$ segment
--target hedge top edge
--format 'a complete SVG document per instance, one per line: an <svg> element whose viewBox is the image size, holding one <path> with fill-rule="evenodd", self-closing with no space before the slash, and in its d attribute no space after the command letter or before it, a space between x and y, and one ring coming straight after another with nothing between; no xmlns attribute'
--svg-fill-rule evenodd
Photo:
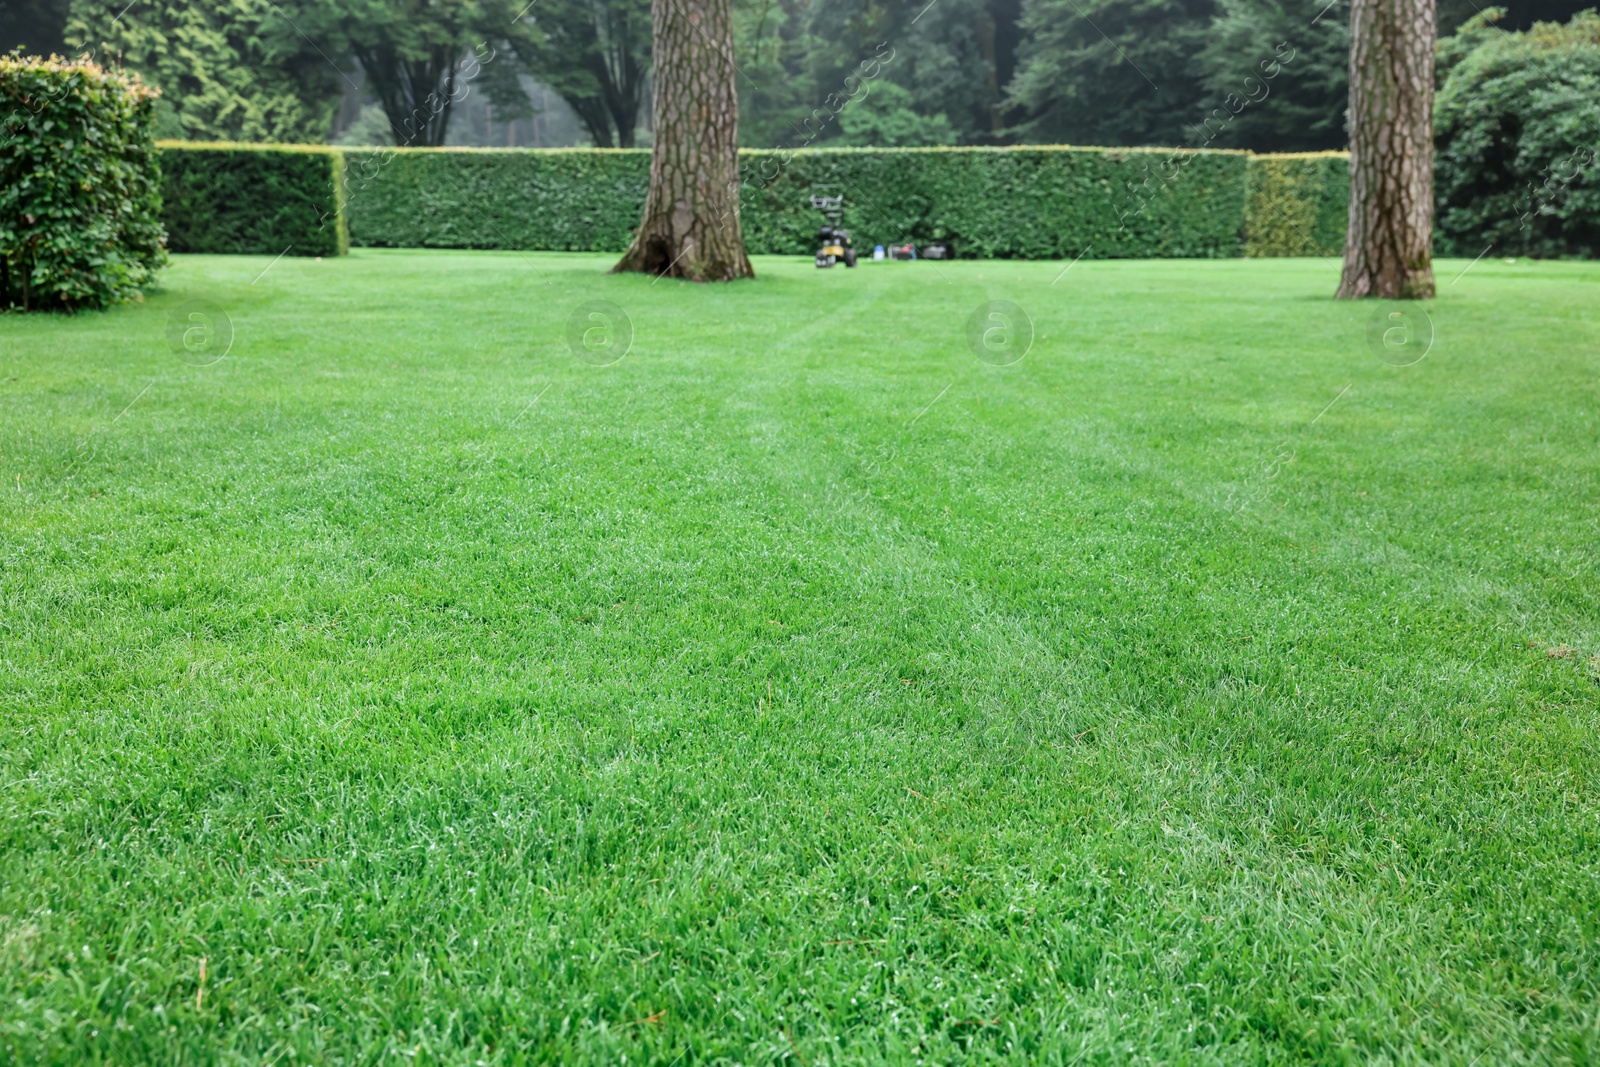
<svg viewBox="0 0 1600 1067"><path fill-rule="evenodd" d="M168 139L154 141L157 149L193 151L243 151L286 152L331 155L342 154L347 150L342 146L304 144L221 141L192 141Z"/></svg>
<svg viewBox="0 0 1600 1067"><path fill-rule="evenodd" d="M161 96L161 90L144 82L136 70L102 66L87 55L69 58L53 54L48 57L30 56L14 51L10 53L0 53L0 74L14 74L22 72L80 74L103 85L114 84L136 102Z"/></svg>

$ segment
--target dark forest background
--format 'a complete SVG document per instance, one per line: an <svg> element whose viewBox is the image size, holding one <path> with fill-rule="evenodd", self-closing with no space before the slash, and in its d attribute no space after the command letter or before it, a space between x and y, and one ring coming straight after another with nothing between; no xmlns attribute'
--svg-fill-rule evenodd
<svg viewBox="0 0 1600 1067"><path fill-rule="evenodd" d="M1196 127L1225 101L1253 97L1211 144L1268 152L1343 148L1349 0L933 0L736 0L742 141L750 146L1063 143L1120 146L1194 144ZM90 51L135 68L163 90L163 135L196 139L425 144L648 145L650 16L648 0L218 0L206 3L141 0L7 0L0 12L0 47L36 53ZM1495 32L1525 30L1537 21L1564 22L1594 0L1513 0L1492 13ZM1474 0L1441 0L1441 34L1485 16Z"/></svg>

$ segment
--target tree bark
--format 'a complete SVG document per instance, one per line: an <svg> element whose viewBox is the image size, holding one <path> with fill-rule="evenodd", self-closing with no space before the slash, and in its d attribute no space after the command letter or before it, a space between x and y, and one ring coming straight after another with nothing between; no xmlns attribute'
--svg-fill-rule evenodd
<svg viewBox="0 0 1600 1067"><path fill-rule="evenodd" d="M732 59L731 0L653 0L654 134L650 180L642 222L630 247L613 271L638 271L696 281L725 281L754 276L742 237L739 208L736 71Z"/></svg>
<svg viewBox="0 0 1600 1067"><path fill-rule="evenodd" d="M1353 0L1349 68L1350 195L1347 233L1339 298L1427 299L1436 294L1431 259L1433 211L1433 110L1436 0Z"/></svg>

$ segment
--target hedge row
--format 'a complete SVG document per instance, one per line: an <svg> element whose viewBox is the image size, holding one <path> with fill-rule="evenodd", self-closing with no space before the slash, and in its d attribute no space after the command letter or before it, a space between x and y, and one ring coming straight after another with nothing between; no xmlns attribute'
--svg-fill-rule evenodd
<svg viewBox="0 0 1600 1067"><path fill-rule="evenodd" d="M344 203L343 158L339 151L315 146L269 146L158 141L161 152L162 186L169 250L176 252L289 254L307 256L338 255L348 251L350 239Z"/></svg>
<svg viewBox="0 0 1600 1067"><path fill-rule="evenodd" d="M823 149L794 152L741 152L743 230L751 253L803 254L812 251L819 218L808 198L813 194L845 195L844 223L863 245L946 240L963 256L1007 258L1112 257L1222 257L1239 255L1247 154L1209 150L1178 157L1167 151L1048 148ZM490 150L422 149L349 153L348 176L352 239L364 245L623 251L640 216L650 167L646 150Z"/></svg>
<svg viewBox="0 0 1600 1067"><path fill-rule="evenodd" d="M347 150L346 183L353 241L363 246L422 247L621 252L641 218L650 165L648 150L574 149L535 150L427 149Z"/></svg>
<svg viewBox="0 0 1600 1067"><path fill-rule="evenodd" d="M785 156L766 152L744 154L748 210L741 214L752 251L795 253L813 252L819 216L808 200L813 191L845 195L845 225L864 245L946 240L964 257L1042 259L1071 258L1230 257L1239 255L1247 154L1211 151L1179 155L1167 150L1119 150L1047 147L883 150L821 150Z"/></svg>
<svg viewBox="0 0 1600 1067"><path fill-rule="evenodd" d="M845 149L741 152L743 229L752 253L806 254L812 251L819 217L808 201L812 194L845 195L844 222L862 245L945 240L963 257L1046 259L1057 258L1234 257L1242 255L1331 255L1342 245L1348 177L1342 153L1256 157L1244 152L1029 147L1023 148ZM334 254L350 243L373 246L622 252L641 214L649 170L648 150L566 149L314 149L165 143L163 153L171 248L180 251ZM343 166L344 182L331 180Z"/></svg>

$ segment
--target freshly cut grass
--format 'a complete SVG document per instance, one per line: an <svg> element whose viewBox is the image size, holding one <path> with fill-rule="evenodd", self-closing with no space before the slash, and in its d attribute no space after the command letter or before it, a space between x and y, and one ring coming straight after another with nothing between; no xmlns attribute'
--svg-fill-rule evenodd
<svg viewBox="0 0 1600 1067"><path fill-rule="evenodd" d="M181 257L148 302L92 316L0 318L0 1061L19 1064L1012 1063L1590 1063L1600 1056L1600 574L1600 265L1443 263L1432 351L1407 368L1380 362L1366 341L1371 305L1335 302L1332 261L879 264L823 273L795 260L759 260L756 282L709 288L606 275L607 256L361 252L342 260ZM1032 351L1007 368L974 359L964 324L983 300L1013 300L1033 318ZM192 299L224 308L236 335L225 360L191 367L166 347L167 316ZM567 315L591 299L626 308L635 340L620 363L593 367L567 348Z"/></svg>

